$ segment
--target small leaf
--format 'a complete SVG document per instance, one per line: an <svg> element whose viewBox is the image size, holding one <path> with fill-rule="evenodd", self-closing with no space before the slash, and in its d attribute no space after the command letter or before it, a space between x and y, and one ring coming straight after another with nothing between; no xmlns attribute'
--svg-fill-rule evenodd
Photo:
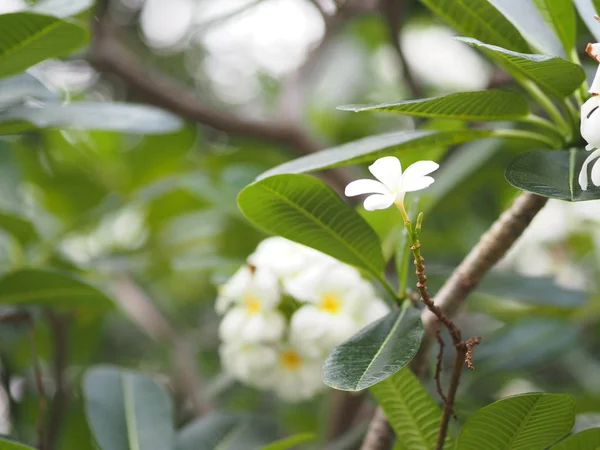
<svg viewBox="0 0 600 450"><path fill-rule="evenodd" d="M82 26L54 17L28 12L19 12L0 15L0 78L16 74L46 59L65 56L82 46L87 42L89 35L86 29Z"/></svg>
<svg viewBox="0 0 600 450"><path fill-rule="evenodd" d="M571 54L575 44L576 32L576 18L572 0L534 0L535 4L541 12L545 20L552 25L564 48L567 55Z"/></svg>
<svg viewBox="0 0 600 450"><path fill-rule="evenodd" d="M523 76L538 84L542 88L560 97L566 97L579 87L586 78L585 72L582 67L578 65L559 57L553 57L545 55L519 53L495 46L486 44L475 39L464 37L455 38L473 47L478 48L512 74Z"/></svg>
<svg viewBox="0 0 600 450"><path fill-rule="evenodd" d="M238 196L238 204L243 214L252 222L267 231L316 249L346 263L363 268L378 278L382 277L385 264L381 249L381 244L377 235L357 212L340 198L327 184L316 178L302 174L283 174L262 179L244 188Z"/></svg>
<svg viewBox="0 0 600 450"><path fill-rule="evenodd" d="M571 396L562 394L548 394L533 393L509 397L493 403L479 410L468 418L459 435L456 446L456 450L510 450L515 449L542 450L569 433L573 425L575 401Z"/></svg>
<svg viewBox="0 0 600 450"><path fill-rule="evenodd" d="M46 14L62 18L74 16L84 11L91 9L94 5L94 0L41 0L31 6L30 11L42 14Z"/></svg>
<svg viewBox="0 0 600 450"><path fill-rule="evenodd" d="M261 450L287 450L291 449L299 444L315 439L315 435L312 433L301 433L280 440L269 444L262 447Z"/></svg>
<svg viewBox="0 0 600 450"><path fill-rule="evenodd" d="M86 414L92 431L97 442L102 450L172 450L175 442L175 433L173 425L173 404L167 393L151 379L138 373L106 366L100 366L88 370L83 381Z"/></svg>
<svg viewBox="0 0 600 450"><path fill-rule="evenodd" d="M583 163L589 153L571 148L569 151L556 151L538 150L522 153L516 156L506 168L505 177L510 184L517 188L535 193L546 197L575 202L600 199L600 187L596 187L590 181L587 191L582 191L578 182L578 177Z"/></svg>
<svg viewBox="0 0 600 450"><path fill-rule="evenodd" d="M384 412L397 437L398 448L405 450L434 450L436 446L438 431L442 416L441 411L436 402L429 394L409 368L405 367L394 375L370 387L371 392ZM448 436L445 446L451 447L451 441Z"/></svg>
<svg viewBox="0 0 600 450"><path fill-rule="evenodd" d="M184 427L178 434L175 450L236 450L240 449L257 450L278 438L278 428L276 424L266 419L245 414L233 414L214 412L200 418Z"/></svg>
<svg viewBox="0 0 600 450"><path fill-rule="evenodd" d="M489 130L462 129L464 130L438 131L424 130L387 133L367 137L296 159L273 168L260 175L258 179L282 173L297 173L308 172L357 163L372 162L380 157L389 155L401 157L402 153L410 150L414 151L425 150L435 147L444 147L478 139L482 139L493 136L494 132Z"/></svg>
<svg viewBox="0 0 600 450"><path fill-rule="evenodd" d="M356 112L369 111L389 112L424 117L450 119L473 120L514 120L529 115L529 108L524 98L516 92L505 90L483 90L485 91L463 92L450 94L439 97L373 105L347 105L338 107L337 109Z"/></svg>
<svg viewBox="0 0 600 450"><path fill-rule="evenodd" d="M551 447L551 450L596 450L600 449L600 428L596 428L583 431L571 436L557 444Z"/></svg>
<svg viewBox="0 0 600 450"><path fill-rule="evenodd" d="M324 362L322 374L325 384L336 389L350 391L357 391L365 389L383 380L397 372L410 362L419 348L424 331L419 311L406 305L405 305L366 327L348 340L334 348Z"/></svg>
<svg viewBox="0 0 600 450"><path fill-rule="evenodd" d="M17 442L15 441L11 441L4 439L0 438L0 450L36 450L33 448Z"/></svg>
<svg viewBox="0 0 600 450"><path fill-rule="evenodd" d="M0 278L0 304L22 305L27 304L57 308L77 308L97 310L105 310L113 307L113 303L106 295L96 288L74 277L61 272L38 269L23 269L5 274Z"/></svg>
<svg viewBox="0 0 600 450"><path fill-rule="evenodd" d="M3 123L14 124L21 122L26 122L21 126L33 128L46 128L50 127L88 129L150 134L155 133L167 133L175 131L183 126L182 120L173 114L151 106L115 102L105 103L85 102L81 101L66 105L55 103L48 104L39 107L21 106L10 108L0 113L0 128Z"/></svg>
<svg viewBox="0 0 600 450"><path fill-rule="evenodd" d="M472 36L490 43L515 50L525 52L529 50L529 46L514 26L487 0L420 0L432 11L460 33L468 36Z"/></svg>

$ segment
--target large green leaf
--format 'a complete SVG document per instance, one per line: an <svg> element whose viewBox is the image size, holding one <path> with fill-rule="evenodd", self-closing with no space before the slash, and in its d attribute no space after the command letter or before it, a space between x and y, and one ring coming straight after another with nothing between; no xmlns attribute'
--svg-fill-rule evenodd
<svg viewBox="0 0 600 450"><path fill-rule="evenodd" d="M480 49L514 76L524 76L537 84L543 89L560 97L566 97L579 87L586 78L585 72L582 67L578 65L559 57L553 57L545 55L518 53L494 45L490 45L468 37L457 37L457 39L469 45Z"/></svg>
<svg viewBox="0 0 600 450"><path fill-rule="evenodd" d="M85 44L88 38L88 33L85 27L55 17L27 12L20 12L0 15L0 78L16 74L46 59L64 56L72 52Z"/></svg>
<svg viewBox="0 0 600 450"><path fill-rule="evenodd" d="M516 28L487 0L420 0L432 11L463 35L472 36L487 42L517 51L524 52L529 51L529 47Z"/></svg>
<svg viewBox="0 0 600 450"><path fill-rule="evenodd" d="M175 131L183 126L183 121L175 115L152 106L113 102L98 103L94 102L75 102L67 105L52 103L40 107L18 106L0 112L0 134L7 133L2 129L6 125L11 127L20 126L19 132L29 129L55 127L106 130L135 133L167 133Z"/></svg>
<svg viewBox="0 0 600 450"><path fill-rule="evenodd" d="M574 0L574 3L578 11L580 16L585 23L589 30L595 38L596 41L600 41L600 27L598 27L598 22L594 19L594 15L600 13L600 4L598 4L598 0Z"/></svg>
<svg viewBox="0 0 600 450"><path fill-rule="evenodd" d="M435 450L439 426L441 421L441 411L436 402L429 394L409 368L405 367L394 375L372 386L370 391L384 411L389 422L396 434L398 448L405 450ZM446 442L446 446L451 447L451 441L449 437Z"/></svg>
<svg viewBox="0 0 600 450"><path fill-rule="evenodd" d="M575 44L576 32L576 18L572 0L534 0L535 3L546 21L552 25L564 48L567 55L571 54Z"/></svg>
<svg viewBox="0 0 600 450"><path fill-rule="evenodd" d="M134 372L106 366L100 366L88 370L84 377L83 386L87 419L99 447L103 450L173 450L175 442L175 433L173 423L173 404L168 394L156 383L146 376Z"/></svg>
<svg viewBox="0 0 600 450"><path fill-rule="evenodd" d="M524 98L516 92L505 90L485 90L481 91L455 93L433 98L422 99L372 105L347 105L338 107L337 109L357 112L370 111L390 112L424 117L469 120L512 120L521 118L529 114L529 108Z"/></svg>
<svg viewBox="0 0 600 450"><path fill-rule="evenodd" d="M278 428L276 424L266 419L245 414L233 414L214 412L200 418L184 427L178 434L175 450L239 450L243 449L252 450L258 450L278 437Z"/></svg>
<svg viewBox="0 0 600 450"><path fill-rule="evenodd" d="M455 145L464 142L490 137L494 135L493 130L462 129L460 130L442 131L424 130L397 132L374 135L331 148L284 163L269 170L260 175L259 179L273 175L285 173L298 173L314 171L345 165L367 162L371 162L380 157L391 155L400 157L403 152L410 150L425 150L435 147Z"/></svg>
<svg viewBox="0 0 600 450"><path fill-rule="evenodd" d="M383 380L397 372L410 362L419 348L424 331L419 311L409 306L405 305L366 327L348 340L334 348L324 362L322 373L324 382L331 387L342 390L351 391L357 391L365 389Z"/></svg>
<svg viewBox="0 0 600 450"><path fill-rule="evenodd" d="M316 436L312 433L301 433L273 442L262 447L261 450L288 450L300 444L313 440Z"/></svg>
<svg viewBox="0 0 600 450"><path fill-rule="evenodd" d="M374 231L358 213L338 196L333 189L319 179L303 174L283 174L262 179L244 188L238 196L238 205L245 216L252 222L267 231L311 247L349 264L363 268L381 279L385 263L382 253L380 240Z"/></svg>
<svg viewBox="0 0 600 450"><path fill-rule="evenodd" d="M456 450L543 450L570 432L573 425L575 401L571 396L562 394L550 394L532 393L506 398L488 405L470 416L463 427L458 438L456 446Z"/></svg>
<svg viewBox="0 0 600 450"><path fill-rule="evenodd" d="M551 450L600 450L600 428L596 428L583 431L571 436L557 444L551 447Z"/></svg>
<svg viewBox="0 0 600 450"><path fill-rule="evenodd" d="M17 442L15 441L11 441L4 439L0 439L0 450L34 450L33 448Z"/></svg>
<svg viewBox="0 0 600 450"><path fill-rule="evenodd" d="M510 184L520 189L532 192L547 197L570 201L582 201L600 199L600 187L596 187L590 181L587 191L582 191L577 179L583 163L589 153L580 150L572 149L568 151L549 151L539 150L527 152L517 155L506 168L505 177Z"/></svg>
<svg viewBox="0 0 600 450"><path fill-rule="evenodd" d="M0 304L21 305L27 304L57 308L77 308L95 310L103 310L113 307L113 303L106 295L96 288L74 277L61 272L41 269L23 269L5 274L0 278Z"/></svg>

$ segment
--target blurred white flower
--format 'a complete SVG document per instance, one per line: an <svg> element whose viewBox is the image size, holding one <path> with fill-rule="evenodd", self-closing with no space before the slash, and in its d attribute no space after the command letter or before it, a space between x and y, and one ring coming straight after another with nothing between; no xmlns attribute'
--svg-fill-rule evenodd
<svg viewBox="0 0 600 450"><path fill-rule="evenodd" d="M321 366L323 361L322 357L316 357L309 352L304 347L288 345L279 350L278 364L276 366L274 376L275 390L278 396L283 399L292 402L310 399L317 393L325 388L321 378Z"/></svg>
<svg viewBox="0 0 600 450"><path fill-rule="evenodd" d="M280 340L283 336L285 328L285 318L281 312L274 310L253 310L254 306L249 307L245 305L231 308L224 317L220 324L219 331L221 339L225 342L241 341L250 343L257 342L274 342Z"/></svg>
<svg viewBox="0 0 600 450"><path fill-rule="evenodd" d="M400 161L396 157L388 156L377 159L368 169L378 181L367 179L356 180L346 186L345 195L349 197L366 194L372 194L365 199L364 204L365 209L370 211L387 208L395 203L403 210L403 201L405 193L424 189L431 185L435 180L427 175L438 169L439 165L432 161L419 161L409 166L403 173Z"/></svg>
<svg viewBox="0 0 600 450"><path fill-rule="evenodd" d="M248 384L261 388L267 388L272 385L275 373L274 370L278 362L279 355L277 350L271 346L266 345L243 343L245 342L239 342L226 343L220 347L220 357L225 370L240 380Z"/></svg>
<svg viewBox="0 0 600 450"><path fill-rule="evenodd" d="M600 112L597 111L600 107L600 96L594 95L581 106L581 124L580 131L582 136L587 142L586 150L594 150L585 160L581 168L578 179L579 184L582 190L587 190L588 186L588 165L593 161L600 157ZM596 186L600 186L600 164L597 163L593 165L591 172L591 181ZM594 84L599 77L597 74Z"/></svg>

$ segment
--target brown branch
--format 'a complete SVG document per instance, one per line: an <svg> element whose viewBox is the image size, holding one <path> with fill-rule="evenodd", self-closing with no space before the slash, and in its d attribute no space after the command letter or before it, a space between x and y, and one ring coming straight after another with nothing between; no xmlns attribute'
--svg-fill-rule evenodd
<svg viewBox="0 0 600 450"><path fill-rule="evenodd" d="M384 412L380 407L376 408L376 409L367 431L360 450L382 450L390 448L393 437L393 433L390 427Z"/></svg>
<svg viewBox="0 0 600 450"><path fill-rule="evenodd" d="M327 441L330 442L341 436L351 428L364 402L365 396L363 393L354 393L334 390L331 395L329 421L327 428Z"/></svg>

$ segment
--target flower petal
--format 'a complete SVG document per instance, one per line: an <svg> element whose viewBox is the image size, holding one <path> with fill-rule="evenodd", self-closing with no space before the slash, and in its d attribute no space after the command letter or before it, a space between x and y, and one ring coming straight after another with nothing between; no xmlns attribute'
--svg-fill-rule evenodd
<svg viewBox="0 0 600 450"><path fill-rule="evenodd" d="M427 176L422 176L420 177L412 178L404 181L403 190L405 192L412 192L424 189L431 185L434 181L433 177Z"/></svg>
<svg viewBox="0 0 600 450"><path fill-rule="evenodd" d="M594 186L600 186L600 161L596 161L593 166L591 172L591 180Z"/></svg>
<svg viewBox="0 0 600 450"><path fill-rule="evenodd" d="M593 96L584 103L581 108L581 121L580 132L582 136L587 142L589 145L585 148L591 147L596 148L600 148L600 96Z"/></svg>
<svg viewBox="0 0 600 450"><path fill-rule="evenodd" d="M348 184L345 189L345 195L349 197L366 194L371 194L375 193L380 194L385 194L389 193L389 192L385 185L378 181L367 179L359 179Z"/></svg>
<svg viewBox="0 0 600 450"><path fill-rule="evenodd" d="M418 161L410 165L405 171L403 177L403 183L402 190L406 192L410 192L411 191L405 188L419 178L425 176L438 169L439 165L433 161L428 160L424 161Z"/></svg>
<svg viewBox="0 0 600 450"><path fill-rule="evenodd" d="M587 170L589 163L596 159L600 157L600 148L589 155L584 162L579 173L578 182L582 190L586 192L588 185L588 177Z"/></svg>
<svg viewBox="0 0 600 450"><path fill-rule="evenodd" d="M395 192L400 184L402 177L402 169L400 161L396 157L390 156L380 158L368 167L369 171L381 182L386 186L389 191Z"/></svg>
<svg viewBox="0 0 600 450"><path fill-rule="evenodd" d="M396 196L391 194L375 194L366 198L364 202L364 206L366 210L371 211L385 209L389 207L394 203Z"/></svg>

